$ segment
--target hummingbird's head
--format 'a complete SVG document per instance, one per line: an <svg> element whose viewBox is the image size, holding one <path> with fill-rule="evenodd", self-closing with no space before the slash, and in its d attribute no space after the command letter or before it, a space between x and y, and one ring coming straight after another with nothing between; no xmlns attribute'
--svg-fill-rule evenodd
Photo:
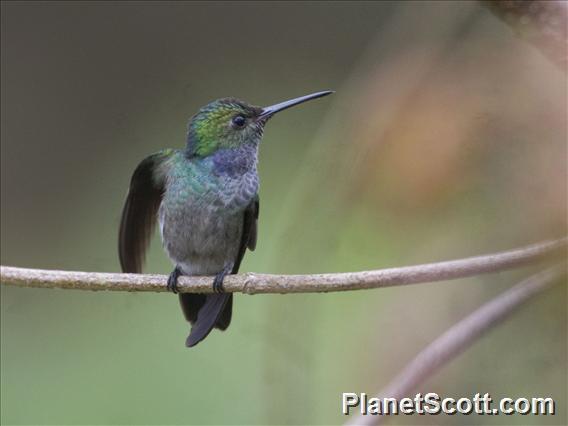
<svg viewBox="0 0 568 426"><path fill-rule="evenodd" d="M201 108L189 121L187 139L187 151L189 155L202 157L210 155L220 149L235 148L247 143L256 144L260 142L266 122L278 112L304 102L331 94L333 91L323 91L304 96L263 108L251 105L234 98L224 98L216 100Z"/></svg>

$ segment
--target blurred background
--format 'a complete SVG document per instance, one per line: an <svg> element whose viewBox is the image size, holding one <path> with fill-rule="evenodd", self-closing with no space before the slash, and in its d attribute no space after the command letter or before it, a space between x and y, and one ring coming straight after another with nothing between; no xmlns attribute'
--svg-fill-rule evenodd
<svg viewBox="0 0 568 426"><path fill-rule="evenodd" d="M335 95L283 113L268 125L260 152L261 208L258 250L247 254L240 270L270 273L300 273L356 271L450 259L503 250L566 234L566 81L563 72L476 2L316 2L312 3L90 2L1 2L1 264L24 267L118 272L117 233L120 213L132 171L143 157L165 147L184 147L186 120L209 100L232 95L262 106L322 89L336 89ZM341 424L341 392L377 392L429 342L476 308L533 271L526 269L442 283L336 294L236 296L233 322L227 333L216 332L191 351L183 347L188 330L174 295L1 288L1 423L6 424ZM392 418L391 424L567 424L567 286L558 285L530 303L416 390L456 397L488 392L493 397L554 397L558 403L556 416L445 416ZM144 270L167 274L171 268L156 234Z"/></svg>

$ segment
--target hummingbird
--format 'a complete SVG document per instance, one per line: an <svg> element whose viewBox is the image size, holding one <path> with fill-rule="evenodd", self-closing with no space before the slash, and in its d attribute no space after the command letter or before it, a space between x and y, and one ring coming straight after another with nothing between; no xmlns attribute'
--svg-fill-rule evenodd
<svg viewBox="0 0 568 426"><path fill-rule="evenodd" d="M213 327L224 331L229 327L232 316L233 294L224 292L223 283L226 274L237 274L246 249L255 250L259 215L259 179L257 170L258 150L266 123L277 113L299 104L331 94L334 91L321 91L265 107L254 106L235 98L222 98L205 105L189 120L185 149L164 149L143 159L134 171L122 213L119 232L119 256L122 272L140 273L153 228L158 221L163 246L174 267L168 278L167 289L178 294L177 282L180 275L203 275L214 276L212 284L213 294L179 293L178 297L184 317L192 326L186 341L186 347L193 347L208 336Z"/></svg>

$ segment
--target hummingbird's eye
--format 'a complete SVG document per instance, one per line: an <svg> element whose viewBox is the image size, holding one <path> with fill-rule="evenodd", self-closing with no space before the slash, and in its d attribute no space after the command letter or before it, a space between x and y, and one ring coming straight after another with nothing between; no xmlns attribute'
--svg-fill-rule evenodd
<svg viewBox="0 0 568 426"><path fill-rule="evenodd" d="M243 128L246 123L246 119L244 116L240 115L236 115L232 120L232 124L234 128Z"/></svg>

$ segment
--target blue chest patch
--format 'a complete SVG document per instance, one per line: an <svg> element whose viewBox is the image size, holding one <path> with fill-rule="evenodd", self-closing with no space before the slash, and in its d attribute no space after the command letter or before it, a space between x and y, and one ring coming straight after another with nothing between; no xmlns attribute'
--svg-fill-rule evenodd
<svg viewBox="0 0 568 426"><path fill-rule="evenodd" d="M233 178L237 178L246 174L256 167L257 157L257 148L256 144L247 144L238 148L232 149L221 149L212 155L213 167L213 172L217 175L224 175Z"/></svg>

